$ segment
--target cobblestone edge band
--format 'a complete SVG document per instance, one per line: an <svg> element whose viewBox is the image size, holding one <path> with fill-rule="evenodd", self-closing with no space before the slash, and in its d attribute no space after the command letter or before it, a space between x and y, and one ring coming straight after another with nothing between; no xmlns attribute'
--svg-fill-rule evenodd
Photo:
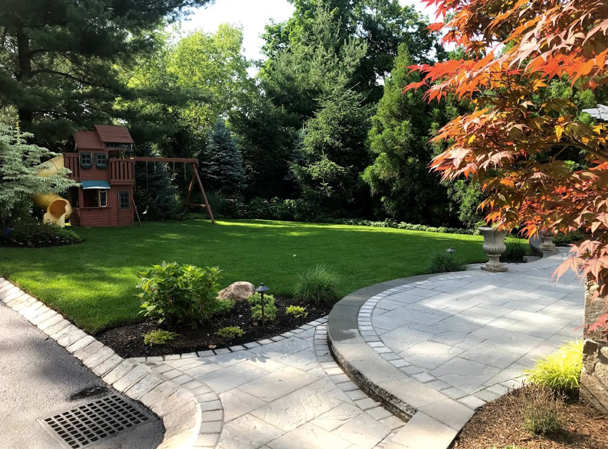
<svg viewBox="0 0 608 449"><path fill-rule="evenodd" d="M221 432L221 419L218 426L205 421L205 404L218 396L208 387L203 385L193 392L189 391L178 384L162 378L143 365L132 360L125 360L93 337L71 323L58 313L0 276L0 300L21 315L64 348L105 382L130 398L141 403L162 419L165 429L165 436L158 449L192 449L215 448Z"/></svg>

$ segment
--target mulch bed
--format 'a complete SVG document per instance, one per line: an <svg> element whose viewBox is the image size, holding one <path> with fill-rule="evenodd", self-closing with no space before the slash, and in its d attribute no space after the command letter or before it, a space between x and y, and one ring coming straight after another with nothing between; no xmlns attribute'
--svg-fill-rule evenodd
<svg viewBox="0 0 608 449"><path fill-rule="evenodd" d="M563 410L560 419L563 429L555 434L543 436L534 436L524 429L522 425L523 420L522 416L523 396L522 390L516 390L482 407L464 427L452 445L452 449L504 449L510 446L514 449L561 449L565 448L586 449L608 449L608 417L585 403L576 401L568 401Z"/></svg>
<svg viewBox="0 0 608 449"><path fill-rule="evenodd" d="M168 329L154 322L150 321L113 328L96 335L97 339L123 357L137 357L176 354L213 349L217 349L264 339L272 337L294 329L306 323L327 315L333 306L317 306L300 304L292 298L274 296L277 309L277 321L268 324L263 328L252 321L250 305L246 302L242 303L236 303L234 309L227 315L214 317L204 322L196 329ZM170 330L179 333L178 337L162 345L144 345L143 335L158 329ZM245 332L243 336L232 340L228 340L215 336L215 331L228 326L238 326ZM300 305L305 306L308 313L306 317L298 319L286 314L286 308L291 305Z"/></svg>

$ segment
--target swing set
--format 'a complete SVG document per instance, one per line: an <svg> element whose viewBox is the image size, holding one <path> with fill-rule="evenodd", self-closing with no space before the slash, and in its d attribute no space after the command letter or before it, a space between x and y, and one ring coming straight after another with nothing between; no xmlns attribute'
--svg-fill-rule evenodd
<svg viewBox="0 0 608 449"><path fill-rule="evenodd" d="M184 177L186 177L186 168L188 164L192 164L192 177L189 186L185 205L185 209L180 215L180 221L182 220L189 207L204 208L207 212L212 223L215 224L215 220L205 192L202 182L198 173L198 160L191 158L173 158L151 157L134 157L130 159L136 162L146 162L146 183L148 179L148 162L173 163L173 173L175 173L175 163L184 163ZM199 188L203 198L204 204L191 203L190 200L195 183L195 181ZM140 218L135 203L133 203L134 209L140 226L142 226ZM147 212L147 207L145 212Z"/></svg>

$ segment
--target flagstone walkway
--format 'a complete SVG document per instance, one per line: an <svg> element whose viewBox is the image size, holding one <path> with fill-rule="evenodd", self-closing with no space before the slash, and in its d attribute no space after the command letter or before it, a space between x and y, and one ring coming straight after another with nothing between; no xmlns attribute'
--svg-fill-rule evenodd
<svg viewBox="0 0 608 449"><path fill-rule="evenodd" d="M583 288L571 273L557 284L550 276L563 256L556 254L539 262L511 266L508 273L492 274L476 270L467 272L402 279L372 286L348 296L335 307L329 319L321 319L275 338L228 349L136 360L163 377L191 390L200 400L204 422L199 445L224 449L334 449L381 448L390 449L446 447L477 407L519 385L524 369L531 366L537 357L552 351L580 332L574 329L582 324ZM360 389L334 360L328 346L328 325L331 344L340 363L366 392ZM365 393L367 392L404 419L398 418ZM376 392L384 389L394 395L388 401Z"/></svg>

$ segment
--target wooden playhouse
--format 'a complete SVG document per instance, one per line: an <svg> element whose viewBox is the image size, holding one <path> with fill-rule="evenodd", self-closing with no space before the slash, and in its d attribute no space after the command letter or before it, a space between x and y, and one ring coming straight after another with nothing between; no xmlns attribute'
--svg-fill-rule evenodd
<svg viewBox="0 0 608 449"><path fill-rule="evenodd" d="M197 159L172 158L133 157L134 142L125 126L96 125L94 130L77 132L73 136L73 151L68 151L63 154L63 165L71 171L70 178L78 182L79 186L68 189L68 200L72 208L69 218L72 225L91 227L96 226L126 226L133 225L137 211L133 197L133 190L135 182L135 162L179 162L192 164L193 173L188 194L187 205L206 208L210 218L214 222L212 213L197 170L198 163ZM190 196L195 181L200 188L205 204L188 204Z"/></svg>

